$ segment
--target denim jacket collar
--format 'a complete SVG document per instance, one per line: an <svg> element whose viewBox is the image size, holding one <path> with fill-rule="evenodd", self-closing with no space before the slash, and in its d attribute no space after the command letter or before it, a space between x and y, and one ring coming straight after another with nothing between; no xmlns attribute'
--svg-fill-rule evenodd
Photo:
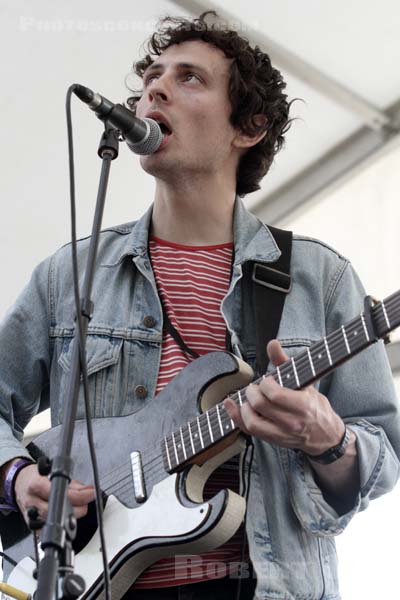
<svg viewBox="0 0 400 600"><path fill-rule="evenodd" d="M241 199L237 196L235 204L233 224L234 230L235 254L234 265L241 265L250 260L264 262L275 262L279 257L281 253L274 239L267 226L258 218L247 210Z"/></svg>
<svg viewBox="0 0 400 600"><path fill-rule="evenodd" d="M247 210L241 199L237 197L235 203L233 223L235 247L234 265L240 265L250 260L254 260L262 262L274 262L279 258L280 252L267 226L255 216ZM125 256L139 257L147 253L149 231L152 217L153 205L151 205L141 218L137 221L132 229L125 226L118 228L113 228L123 234L129 234L125 242L121 245L108 263L108 266L119 263Z"/></svg>

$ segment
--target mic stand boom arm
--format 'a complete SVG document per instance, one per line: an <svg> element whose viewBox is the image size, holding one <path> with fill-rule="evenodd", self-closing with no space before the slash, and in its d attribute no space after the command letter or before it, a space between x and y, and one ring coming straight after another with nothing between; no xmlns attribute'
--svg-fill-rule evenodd
<svg viewBox="0 0 400 600"><path fill-rule="evenodd" d="M44 551L44 556L40 563L38 578L38 584L35 600L51 600L63 598L76 598L84 592L84 582L81 576L73 574L73 559L72 542L76 534L77 524L67 497L68 486L71 479L73 463L71 456L72 441L78 401L81 369L79 333L76 325L73 342L71 365L64 403L65 411L62 427L59 453L51 462L50 480L51 484L48 515L42 534L41 544ZM84 342L93 309L93 304L90 299L96 258L111 161L118 156L117 130L108 128L106 123L104 133L97 153L102 159L102 167L87 261L83 284L81 310L82 336Z"/></svg>

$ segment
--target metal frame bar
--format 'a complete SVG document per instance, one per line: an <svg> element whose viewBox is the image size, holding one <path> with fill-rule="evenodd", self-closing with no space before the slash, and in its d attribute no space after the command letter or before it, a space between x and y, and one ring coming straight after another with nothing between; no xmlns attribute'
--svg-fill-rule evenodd
<svg viewBox="0 0 400 600"><path fill-rule="evenodd" d="M342 183L383 153L388 151L394 146L400 144L400 136L398 130L394 128L386 128L380 131L374 131L366 127L362 127L356 132L276 190L251 206L251 210L261 218L272 225L280 224L311 201L316 201L324 196L335 187ZM400 101L399 101L387 111L388 116L393 124L400 122Z"/></svg>

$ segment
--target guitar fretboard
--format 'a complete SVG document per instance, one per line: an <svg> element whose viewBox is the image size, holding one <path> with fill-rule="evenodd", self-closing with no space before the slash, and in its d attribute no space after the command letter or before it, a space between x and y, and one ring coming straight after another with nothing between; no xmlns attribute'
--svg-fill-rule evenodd
<svg viewBox="0 0 400 600"><path fill-rule="evenodd" d="M357 317L312 345L307 349L274 369L270 374L279 385L295 390L301 389L316 381L387 334L400 325L400 290L373 306L371 311L365 311ZM192 459L238 429L221 402L164 438L161 450L165 468L169 473L177 470ZM230 395L239 407L247 400L246 387ZM260 383L261 378L253 383Z"/></svg>

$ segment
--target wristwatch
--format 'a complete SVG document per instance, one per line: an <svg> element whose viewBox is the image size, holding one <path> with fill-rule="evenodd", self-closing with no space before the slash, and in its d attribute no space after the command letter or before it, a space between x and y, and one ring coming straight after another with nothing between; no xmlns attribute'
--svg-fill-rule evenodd
<svg viewBox="0 0 400 600"><path fill-rule="evenodd" d="M304 453L309 459L320 464L330 464L334 462L340 458L344 455L347 447L350 440L350 433L347 427L345 427L345 431L342 439L339 444L335 446L330 448L322 453L318 455L311 455L307 453Z"/></svg>

